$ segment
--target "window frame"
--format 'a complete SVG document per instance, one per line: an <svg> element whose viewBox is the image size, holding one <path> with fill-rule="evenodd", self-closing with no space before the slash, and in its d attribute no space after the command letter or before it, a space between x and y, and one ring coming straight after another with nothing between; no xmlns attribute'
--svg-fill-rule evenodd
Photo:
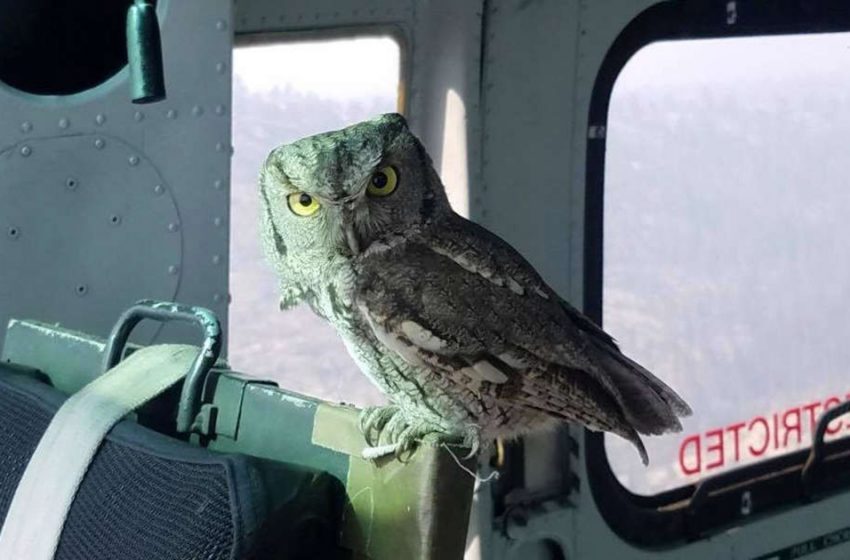
<svg viewBox="0 0 850 560"><path fill-rule="evenodd" d="M808 448L701 479L695 483L648 496L633 493L618 481L608 460L603 433L585 430L585 461L589 487L602 517L615 533L629 543L642 547L672 547L706 537L732 524L757 519L778 509L812 501L825 494L850 489L850 436L824 443L816 438ZM768 3L752 0L725 1L721 0L672 0L657 3L639 14L628 24L611 45L598 71L592 92L588 117L588 138L586 148L584 259L584 312L598 324L602 323L605 151L607 122L611 95L619 73L639 50L654 42L663 41L842 32L850 31L850 4L835 0L778 0ZM849 409L850 405L835 408L821 418L819 428Z"/></svg>

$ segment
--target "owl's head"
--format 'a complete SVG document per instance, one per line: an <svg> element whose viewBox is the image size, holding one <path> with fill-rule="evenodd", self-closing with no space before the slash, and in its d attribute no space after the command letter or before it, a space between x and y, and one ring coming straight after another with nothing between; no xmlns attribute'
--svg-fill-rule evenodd
<svg viewBox="0 0 850 560"><path fill-rule="evenodd" d="M404 118L397 114L386 114L341 130L315 135L274 149L267 158L260 175L260 189L265 247L282 280L298 284L309 280L303 276L319 263L336 258L353 258L376 240L395 233L402 233L451 211L442 185L423 146L410 131Z"/></svg>

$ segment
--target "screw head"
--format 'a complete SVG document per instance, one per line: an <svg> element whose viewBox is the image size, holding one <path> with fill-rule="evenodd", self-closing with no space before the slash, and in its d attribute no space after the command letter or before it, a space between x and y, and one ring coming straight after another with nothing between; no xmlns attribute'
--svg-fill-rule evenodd
<svg viewBox="0 0 850 560"><path fill-rule="evenodd" d="M105 145L105 141L101 138L98 138L94 140L94 147L97 149L103 149Z"/></svg>
<svg viewBox="0 0 850 560"><path fill-rule="evenodd" d="M134 166L138 165L139 161L139 157L135 155L131 155L130 157L129 155L128 161L129 165Z"/></svg>
<svg viewBox="0 0 850 560"><path fill-rule="evenodd" d="M25 145L20 148L20 153L23 157L27 157L31 155L32 151L31 147L27 145Z"/></svg>

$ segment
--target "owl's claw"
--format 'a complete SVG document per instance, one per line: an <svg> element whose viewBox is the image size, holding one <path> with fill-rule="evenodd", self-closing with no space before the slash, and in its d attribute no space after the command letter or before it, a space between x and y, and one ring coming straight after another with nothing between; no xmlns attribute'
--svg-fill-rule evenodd
<svg viewBox="0 0 850 560"><path fill-rule="evenodd" d="M381 435L385 428L392 419L398 417L399 408L395 405L386 405L384 406L372 406L364 408L360 413L359 420L359 428L369 446L375 446L379 441Z"/></svg>
<svg viewBox="0 0 850 560"><path fill-rule="evenodd" d="M463 446L468 447L471 451L462 459L466 460L475 457L478 453L481 447L481 428L473 425L466 428L462 442Z"/></svg>

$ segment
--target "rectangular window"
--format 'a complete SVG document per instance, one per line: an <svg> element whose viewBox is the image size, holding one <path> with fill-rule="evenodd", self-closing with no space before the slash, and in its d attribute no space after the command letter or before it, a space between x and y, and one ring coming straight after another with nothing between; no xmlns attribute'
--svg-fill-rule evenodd
<svg viewBox="0 0 850 560"><path fill-rule="evenodd" d="M341 128L383 113L398 111L397 101L400 70L399 44L390 37L359 38L294 42L290 41L235 48L233 57L234 153L232 164L231 217L229 362L235 369L277 381L282 387L326 399L364 405L384 402L384 398L355 365L333 328L304 305L285 312L278 310L278 285L272 269L265 259L260 241L257 175L266 157L273 148L312 134Z"/></svg>
<svg viewBox="0 0 850 560"><path fill-rule="evenodd" d="M850 312L850 203L848 141L850 134L850 33L663 42L652 44L637 52L620 73L611 96L607 126L604 201L603 324L627 353L674 387L695 409L681 434L645 438L651 459L650 468L643 468L630 445L615 437L605 437L611 465L620 482L637 494L655 494L708 476L807 447L820 414L850 397ZM850 419L837 419L828 431L832 439L850 435Z"/></svg>

